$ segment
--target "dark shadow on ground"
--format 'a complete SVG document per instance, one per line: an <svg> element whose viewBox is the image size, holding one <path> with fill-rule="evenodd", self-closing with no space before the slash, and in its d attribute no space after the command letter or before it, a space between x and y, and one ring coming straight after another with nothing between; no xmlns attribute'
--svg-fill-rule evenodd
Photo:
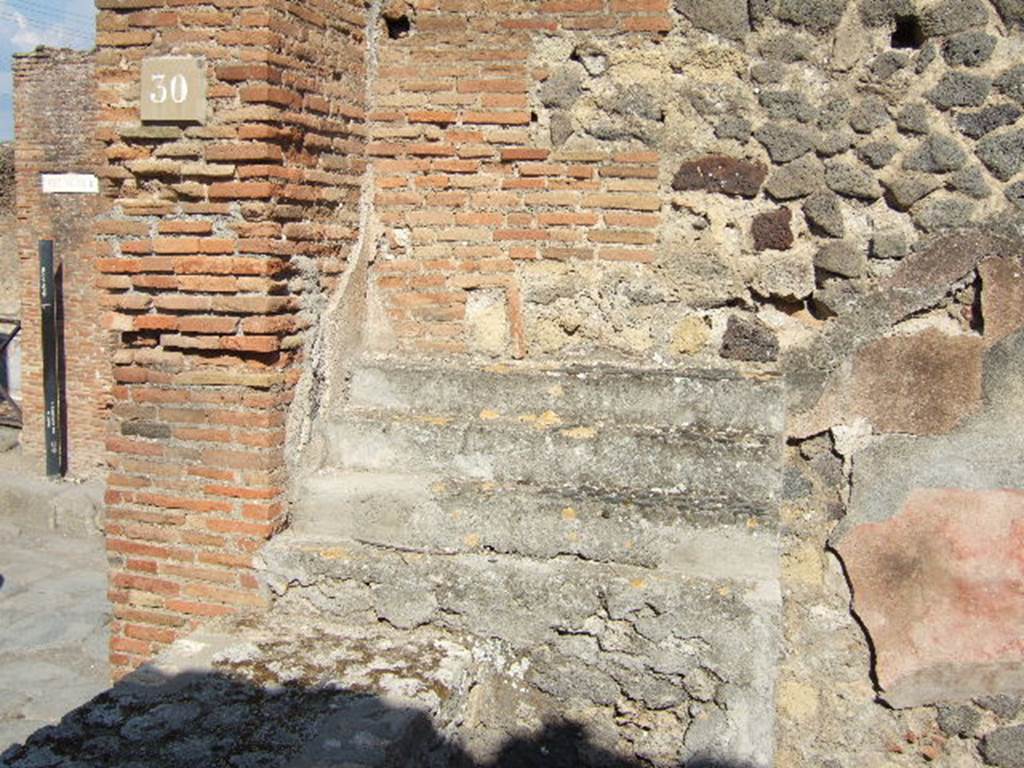
<svg viewBox="0 0 1024 768"><path fill-rule="evenodd" d="M24 745L15 745L0 754L0 768L107 768L278 768L357 768L375 766L419 768L525 768L535 766L547 768L595 767L640 768L648 764L622 759L594 745L581 725L566 721L549 723L534 737L513 739L504 744L493 759L478 763L436 729L428 716L419 710L392 706L375 695L330 687L307 688L296 685L267 688L219 673L195 673L160 679L156 685L142 685L129 678L64 717L59 724L38 730ZM750 768L739 764L709 759L686 761L685 768Z"/></svg>

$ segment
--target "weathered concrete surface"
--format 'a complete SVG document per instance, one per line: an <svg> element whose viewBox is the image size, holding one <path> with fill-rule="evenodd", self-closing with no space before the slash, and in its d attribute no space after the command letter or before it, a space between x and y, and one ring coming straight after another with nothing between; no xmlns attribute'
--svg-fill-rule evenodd
<svg viewBox="0 0 1024 768"><path fill-rule="evenodd" d="M852 530L838 545L853 588L855 609L871 636L876 654L876 674L886 700L895 707L908 707L1006 693L1024 693L1024 534L1024 490L967 491L935 488L914 490L897 516L885 522L867 523Z"/></svg>
<svg viewBox="0 0 1024 768"><path fill-rule="evenodd" d="M108 652L108 628L110 609L106 599L107 565L101 538L69 538L50 533L21 531L9 521L8 509L0 506L0 751L43 726L57 722L65 713L103 691L109 683Z"/></svg>
<svg viewBox="0 0 1024 768"><path fill-rule="evenodd" d="M591 563L569 558L542 560L481 554L433 556L331 539L282 535L262 552L265 576L280 598L278 604L306 615L321 613L346 626L376 626L382 622L409 632L428 626L466 637L522 670L522 684L509 693L509 711L517 711L539 696L554 713L587 712L584 723L623 743L624 755L653 748L636 742L643 723L658 723L659 753L649 755L655 765L678 765L681 758L709 755L767 766L772 752L772 692L777 640L778 591L770 567L748 580L689 576L669 571ZM616 719L614 712L631 713Z"/></svg>
<svg viewBox="0 0 1024 768"><path fill-rule="evenodd" d="M573 713L623 760L667 767L700 757L767 766L773 755L773 695L781 602L776 517L782 486L782 392L773 376L747 377L725 372L516 366L479 368L369 360L354 367L345 408L323 420L319 469L297 482L292 530L274 539L261 553L263 575L282 608L309 615L326 614L342 626L371 627L384 623L409 634L428 627L465 638L474 648L491 647L523 668L520 681L492 672L464 705L478 713L479 725L459 732L487 754L507 736L509 712L542 712L561 719Z"/></svg>

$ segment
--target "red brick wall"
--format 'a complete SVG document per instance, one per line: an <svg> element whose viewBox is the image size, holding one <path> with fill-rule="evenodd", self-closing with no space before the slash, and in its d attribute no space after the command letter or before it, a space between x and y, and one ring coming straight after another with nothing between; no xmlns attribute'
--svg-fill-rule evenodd
<svg viewBox="0 0 1024 768"><path fill-rule="evenodd" d="M92 222L105 203L95 195L42 194L41 173L95 173L100 163L100 151L95 139L95 72L91 55L79 52L43 49L15 58L14 73L16 124L15 158L17 173L18 246L21 269L23 416L22 446L26 454L38 460L42 472L44 456L42 370L39 301L38 240L54 239L56 255L62 265L66 359L67 449L69 474L80 478L101 475L110 395L110 337L96 322L100 295L95 286Z"/></svg>
<svg viewBox="0 0 1024 768"><path fill-rule="evenodd" d="M651 263L663 202L658 195L658 153L625 146L621 151L550 149L546 131L538 130L531 95L550 73L530 63L535 48L549 31L587 30L597 35L657 35L671 29L667 0L565 0L468 3L463 0L419 0L414 4L411 35L381 41L368 151L376 172L375 211L386 229L390 259L378 261L372 274L401 349L427 353L468 351L466 308L469 291L486 288L504 292L511 355L521 357L527 353L517 263L534 260L609 260Z"/></svg>
<svg viewBox="0 0 1024 768"><path fill-rule="evenodd" d="M100 134L106 153L105 183L112 214L98 225L103 256L98 265L110 310L104 323L118 334L108 493L108 548L112 558L111 595L115 608L111 658L118 674L138 665L201 619L263 604L251 567L254 551L285 522L285 419L302 360L302 334L316 320L303 310L341 274L357 234L358 201L363 170L365 9L359 0L212 0L199 5L160 0L99 0L97 77L100 91ZM208 78L209 118L204 126L142 126L138 102L141 59L170 53L203 57Z"/></svg>

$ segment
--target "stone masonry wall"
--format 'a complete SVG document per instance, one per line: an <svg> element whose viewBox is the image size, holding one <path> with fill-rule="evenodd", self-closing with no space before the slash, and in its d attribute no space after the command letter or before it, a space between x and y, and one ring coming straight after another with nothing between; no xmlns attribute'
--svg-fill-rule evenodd
<svg viewBox="0 0 1024 768"><path fill-rule="evenodd" d="M1019 765L1021 662L1019 549L993 543L1020 540L1024 470L1020 440L1024 143L1020 4L1001 0L758 0L559 0L336 2L101 0L98 70L111 216L99 226L106 253L99 263L118 341L108 520L117 621L112 658L121 670L137 665L201 618L264 604L251 569L253 553L285 524L286 459L301 468L303 455L285 447L287 410L306 415L346 394L330 353L341 287L365 258L369 265L367 332L373 351L462 362L619 363L631 368L722 369L784 378L788 412L787 480L781 513L784 647L778 670L775 765ZM169 51L207 57L212 119L202 127L139 126L138 60ZM992 643L970 642L980 614ZM976 568L980 552L998 560L991 569Z"/></svg>
<svg viewBox="0 0 1024 768"><path fill-rule="evenodd" d="M107 503L107 536L112 565L111 598L115 608L111 659L118 673L136 666L201 619L264 604L250 569L254 551L285 523L285 416L301 367L301 332L313 320L309 312L342 274L353 242L362 171L365 10L361 2L317 0L187 3L158 0L99 0L97 68L100 102L100 135L105 147L104 187L112 212L97 225L103 254L97 264L109 311L104 324L118 334ZM209 120L196 126L141 125L139 117L139 68L142 57L173 53L200 56L208 78Z"/></svg>
<svg viewBox="0 0 1024 768"><path fill-rule="evenodd" d="M376 175L376 214L383 227L373 281L399 349L558 359L619 358L653 362L767 361L812 335L930 234L1020 212L1020 93L1016 43L996 9L984 3L855 3L637 2L573 2L484 4L427 2L386 5L395 38L382 40L369 152Z"/></svg>
<svg viewBox="0 0 1024 768"><path fill-rule="evenodd" d="M451 359L727 368L784 375L789 405L789 466L782 518L785 649L779 667L776 765L909 765L925 760L951 765L1012 765L1020 745L1020 558L999 542L1019 540L1024 482L1019 418L1007 403L1020 403L1013 349L1020 339L1024 169L1020 4L977 0L632 2L609 0L479 3L422 1L385 3L368 147L375 183L370 335L378 351ZM973 642L963 626L985 626L986 643Z"/></svg>
<svg viewBox="0 0 1024 768"><path fill-rule="evenodd" d="M95 286L93 223L104 203L94 195L42 194L41 173L96 173L101 155L96 139L96 98L95 71L91 55L74 51L43 49L15 58L14 72L16 128L15 155L20 276L23 424L21 439L24 452L35 459L43 472L44 445L38 240L54 239L64 300L64 343L66 350L66 405L68 472L74 477L87 478L101 475L110 401L110 369L111 339L96 320L101 297Z"/></svg>

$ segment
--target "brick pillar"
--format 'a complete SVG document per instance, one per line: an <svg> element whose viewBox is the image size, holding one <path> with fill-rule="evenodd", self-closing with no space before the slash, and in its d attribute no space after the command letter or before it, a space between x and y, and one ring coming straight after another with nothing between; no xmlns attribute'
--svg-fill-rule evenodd
<svg viewBox="0 0 1024 768"><path fill-rule="evenodd" d="M286 522L285 422L302 361L304 336L317 318L304 311L333 286L356 239L357 206L363 169L365 7L359 0L211 0L200 6L169 0L98 0L100 131L109 165L103 170L112 214L99 224L101 286L108 292L105 325L115 332L113 434L109 439L108 548L111 558L111 598L115 608L111 657L116 676L136 666L204 618L264 605L252 567L253 554ZM205 126L141 125L138 102L141 59L171 54L201 56L208 80L209 112Z"/></svg>
<svg viewBox="0 0 1024 768"><path fill-rule="evenodd" d="M69 475L90 478L102 474L107 413L110 395L110 337L96 322L100 294L95 285L93 263L95 257L92 224L105 202L95 195L41 193L41 173L96 173L101 163L101 150L95 139L96 105L95 67L90 53L40 48L35 52L15 57L14 76L16 122L15 152L22 319L23 430L21 443L26 454L38 460L41 473L44 455L42 369L40 332L38 240L53 239L62 270L66 367L67 426Z"/></svg>

